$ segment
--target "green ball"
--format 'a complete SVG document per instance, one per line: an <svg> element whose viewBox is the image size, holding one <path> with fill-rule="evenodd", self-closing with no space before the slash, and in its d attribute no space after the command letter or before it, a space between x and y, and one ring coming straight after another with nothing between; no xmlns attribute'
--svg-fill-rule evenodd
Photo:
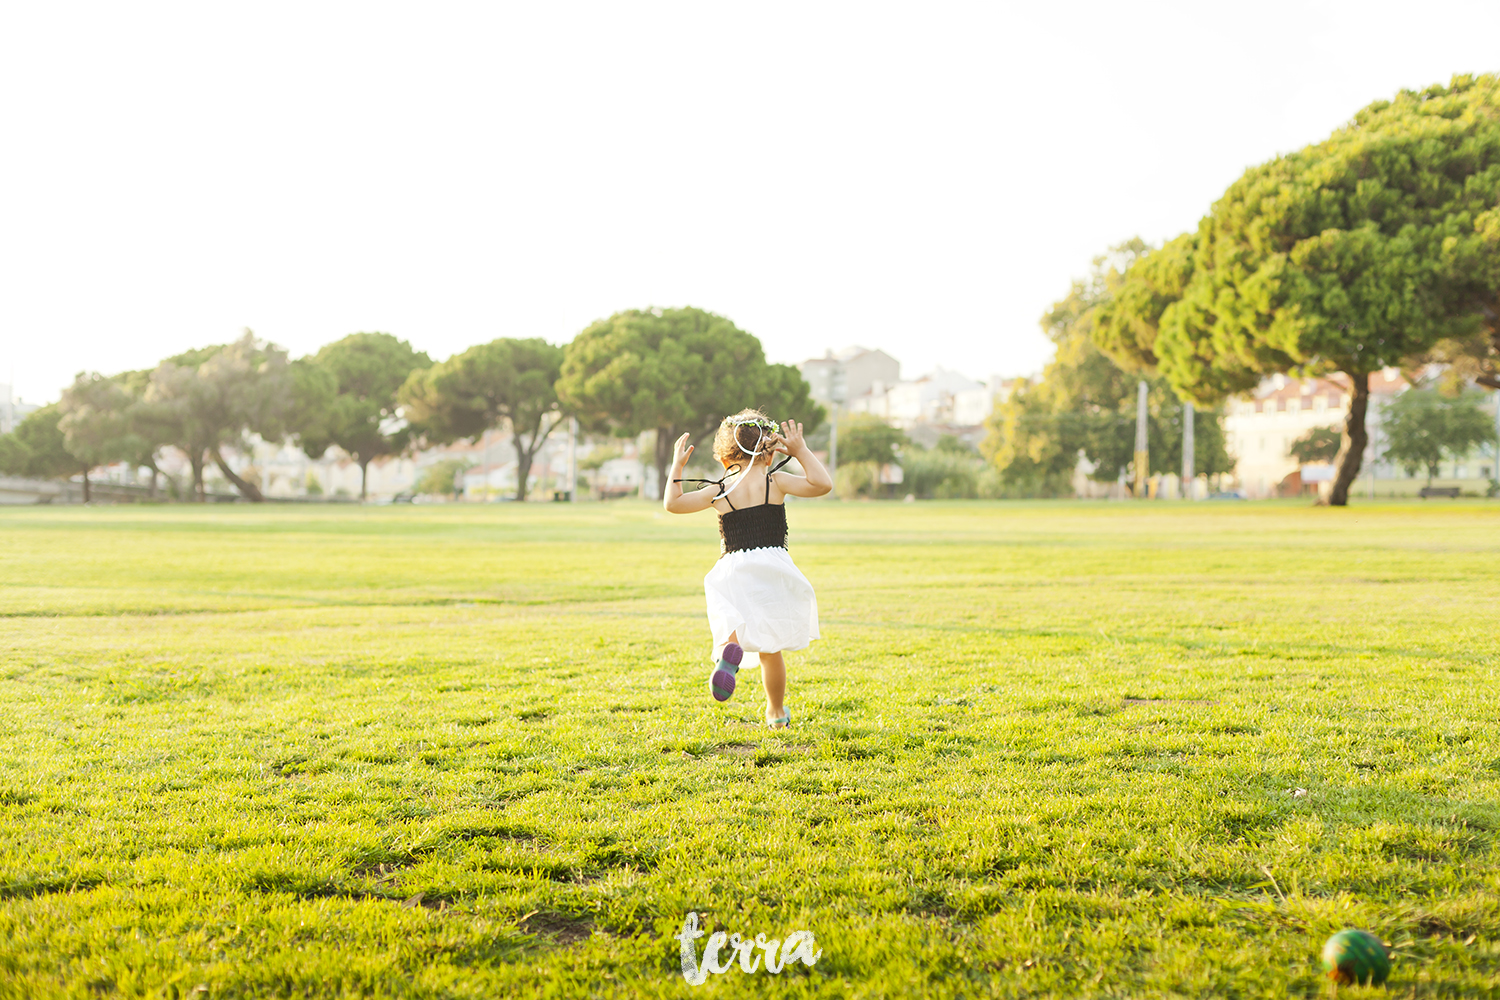
<svg viewBox="0 0 1500 1000"><path fill-rule="evenodd" d="M1325 973L1338 984L1356 983L1374 985L1384 984L1390 975L1390 960L1384 945L1373 934L1357 929L1345 929L1331 936L1324 945L1321 957Z"/></svg>

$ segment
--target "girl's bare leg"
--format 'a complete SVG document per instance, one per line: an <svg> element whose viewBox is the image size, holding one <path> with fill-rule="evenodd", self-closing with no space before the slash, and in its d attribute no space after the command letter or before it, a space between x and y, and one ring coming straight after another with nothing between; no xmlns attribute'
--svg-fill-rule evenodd
<svg viewBox="0 0 1500 1000"><path fill-rule="evenodd" d="M786 678L785 664L782 653L763 653L759 654L764 689L768 700L767 713L768 720L780 717L784 710L784 701Z"/></svg>

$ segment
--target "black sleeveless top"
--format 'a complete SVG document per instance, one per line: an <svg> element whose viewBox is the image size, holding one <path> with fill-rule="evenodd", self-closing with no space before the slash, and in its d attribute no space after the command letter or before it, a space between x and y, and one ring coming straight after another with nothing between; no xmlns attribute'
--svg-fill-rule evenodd
<svg viewBox="0 0 1500 1000"><path fill-rule="evenodd" d="M762 504L744 508L735 508L718 516L721 539L721 556L733 552L764 548L787 548L788 529L784 504L770 504L769 497L772 469L768 467L766 475L766 498ZM733 507L726 492L724 499Z"/></svg>
<svg viewBox="0 0 1500 1000"><path fill-rule="evenodd" d="M786 548L788 531L785 506L767 502L760 505L739 509L720 515L721 554L760 548Z"/></svg>

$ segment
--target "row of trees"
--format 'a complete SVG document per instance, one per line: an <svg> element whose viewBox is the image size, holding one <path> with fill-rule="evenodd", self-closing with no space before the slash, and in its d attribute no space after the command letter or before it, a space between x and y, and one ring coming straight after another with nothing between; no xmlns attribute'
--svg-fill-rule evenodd
<svg viewBox="0 0 1500 1000"><path fill-rule="evenodd" d="M982 450L998 468L1005 494L1042 497L1069 495L1080 456L1088 462L1095 480L1112 481L1134 463L1138 384L1144 375L1149 385L1148 406L1149 470L1134 470L1147 476L1181 469L1184 437L1183 406L1169 382L1159 374L1126 369L1101 350L1096 341L1096 324L1102 307L1113 300L1129 267L1150 251L1138 238L1095 260L1089 278L1074 282L1067 297L1055 303L1042 320L1043 330L1056 346L1054 357L1037 381L1020 383L991 416ZM1213 475L1233 471L1233 460L1227 449L1220 410L1210 407L1194 412L1194 467L1199 473Z"/></svg>
<svg viewBox="0 0 1500 1000"><path fill-rule="evenodd" d="M1139 240L1133 240L1096 259L1089 279L1075 282L1068 297L1052 306L1042 325L1058 349L1039 380L1021 384L993 414L983 449L999 470L1005 495L1066 496L1079 455L1090 461L1096 480L1111 480L1133 462L1137 384L1144 374L1149 386L1150 475L1180 469L1183 413L1178 392L1168 378L1141 365L1129 370L1099 348L1097 325L1132 266L1151 251ZM1439 384L1421 385L1394 398L1383 415L1383 443L1376 455L1412 475L1424 469L1431 481L1443 459L1460 459L1476 447L1495 442L1496 431L1492 417L1483 408L1483 392L1465 389L1465 384L1480 381L1480 358L1470 355L1467 365L1450 361ZM1195 411L1195 469L1206 475L1232 472L1234 459L1228 452L1220 408ZM1340 459L1345 434L1332 428L1315 428L1290 446L1289 455L1300 463L1333 462Z"/></svg>
<svg viewBox="0 0 1500 1000"><path fill-rule="evenodd" d="M193 497L204 499L204 471L211 463L245 498L264 500L258 484L239 475L225 458L226 448L247 448L250 435L273 441L293 436L310 455L319 456L332 444L344 448L365 470L374 458L401 450L410 439L411 429L396 417L394 395L414 366L430 364L427 356L388 334L354 334L294 363L283 348L258 340L248 331L235 342L185 352L163 360L153 369L115 374L81 373L57 403L35 412L0 442L0 472L44 477L82 475L86 500L90 495L89 470L115 461L151 469L153 494L159 474L158 457L163 448L174 447L185 455L191 471Z"/></svg>
<svg viewBox="0 0 1500 1000"><path fill-rule="evenodd" d="M1342 372L1353 395L1334 459L1339 467L1330 502L1343 506L1366 451L1370 374L1383 368L1445 364L1452 396L1464 383L1500 388L1500 76L1455 77L1450 84L1375 102L1325 141L1245 171L1197 227L1154 250L1137 239L1113 251L1042 320L1058 351L1039 381L1023 386L995 413L985 446L1011 490L1042 495L1062 493L1080 454L1090 459L1099 478L1112 478L1132 461L1135 383L1143 377L1150 383L1150 468L1135 475L1174 470L1181 459L1181 401L1195 402L1195 468L1204 473L1230 470L1217 407L1231 394L1246 391L1274 372L1316 377ZM1478 428L1473 414L1415 395L1396 415L1389 458L1401 465L1435 467L1435 455ZM1463 419L1467 429L1441 447L1433 442L1438 419Z"/></svg>
<svg viewBox="0 0 1500 1000"><path fill-rule="evenodd" d="M238 341L173 356L149 371L79 375L57 403L38 411L0 441L0 472L44 477L82 475L87 498L89 470L119 460L152 470L155 491L158 453L167 446L181 450L191 467L194 497L204 499L204 469L210 463L249 500L264 500L258 485L237 474L223 455L227 448L248 449L252 435L268 441L292 440L315 459L337 445L362 468L362 496L370 462L418 445L444 444L502 427L510 433L517 456L517 499L525 499L530 467L549 435L570 416L589 432L628 436L655 429L658 488L670 463L670 442L686 430L702 443L725 413L753 405L816 428L824 416L795 368L767 363L759 341L724 318L695 308L630 310L591 325L564 348L539 339L500 339L468 349L440 363L388 333L357 333L325 346L314 355L292 361L285 350L246 333Z"/></svg>

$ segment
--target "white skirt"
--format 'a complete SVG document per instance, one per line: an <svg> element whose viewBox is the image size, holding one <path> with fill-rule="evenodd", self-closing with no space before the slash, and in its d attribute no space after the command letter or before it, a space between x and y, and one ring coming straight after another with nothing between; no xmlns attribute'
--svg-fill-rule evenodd
<svg viewBox="0 0 1500 1000"><path fill-rule="evenodd" d="M745 549L723 555L704 579L708 616L716 651L735 633L739 645L747 652L773 652L802 650L819 637L816 597L810 583L794 564L786 548Z"/></svg>

